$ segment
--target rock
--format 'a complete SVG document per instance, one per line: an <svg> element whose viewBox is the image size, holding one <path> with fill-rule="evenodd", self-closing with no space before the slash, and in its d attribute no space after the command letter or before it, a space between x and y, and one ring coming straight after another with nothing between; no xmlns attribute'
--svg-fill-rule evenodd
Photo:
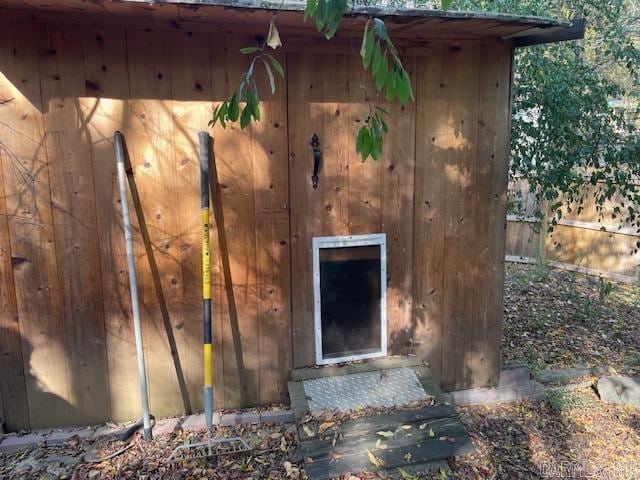
<svg viewBox="0 0 640 480"><path fill-rule="evenodd" d="M597 384L597 388L600 399L608 403L623 404L628 404L640 409L640 377L629 377L619 376L617 377L611 376L600 378Z"/></svg>
<svg viewBox="0 0 640 480"><path fill-rule="evenodd" d="M562 385L571 383L581 378L593 376L592 369L588 368L567 368L565 369L550 369L544 370L537 375L536 378L540 383L547 385Z"/></svg>

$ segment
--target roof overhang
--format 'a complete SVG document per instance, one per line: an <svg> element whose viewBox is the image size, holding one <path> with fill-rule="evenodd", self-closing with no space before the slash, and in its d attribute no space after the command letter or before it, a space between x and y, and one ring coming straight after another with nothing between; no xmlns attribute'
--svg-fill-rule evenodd
<svg viewBox="0 0 640 480"><path fill-rule="evenodd" d="M278 25L281 32L297 35L317 34L311 22L304 23L301 16L306 2L286 0L189 0L0 0L0 17L8 12L16 14L20 12L28 18L41 21L61 20L96 21L109 19L124 22L128 19L135 22L150 21L161 26L190 29L200 26L227 31L240 29L242 33L262 32L274 14L278 11ZM533 16L522 16L488 12L443 11L420 8L396 8L389 6L356 6L349 9L346 15L349 21L344 22L338 34L346 37L361 30L368 17L374 16L383 18L391 35L396 39L410 41L436 39L480 39L487 38L511 41L516 47L584 38L584 20L569 21Z"/></svg>

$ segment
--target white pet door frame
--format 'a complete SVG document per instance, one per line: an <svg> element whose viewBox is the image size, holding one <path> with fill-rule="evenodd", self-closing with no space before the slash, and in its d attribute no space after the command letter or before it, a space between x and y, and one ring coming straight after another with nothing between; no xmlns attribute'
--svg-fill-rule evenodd
<svg viewBox="0 0 640 480"><path fill-rule="evenodd" d="M323 365L363 359L383 357L387 355L386 258L386 233L375 234L321 237L313 237L313 278L314 300L315 350L316 364ZM329 313L333 312L330 319L325 315L325 326L327 338L338 338L347 343L345 332L350 329L351 337L356 342L366 342L355 328L347 324L350 318L364 322L369 321L371 328L360 326L360 332L371 338L371 344L357 348L345 348L330 352L323 352L323 319L322 312L323 304ZM333 284L346 286L346 290L350 290L349 284L365 284L355 289L361 292L351 293L351 297L364 298L364 305L360 312L357 300L343 300L350 295L345 291L343 295L338 288L322 297L322 277L326 283L337 278ZM380 296L363 297L362 290L368 289ZM365 256L364 264L357 264L349 261ZM358 247L379 247L379 250L374 248L355 250ZM354 247L354 253L349 253L345 249ZM376 268L379 256L379 276ZM367 313L364 309L370 313L369 319L364 319ZM342 269L337 273L333 273L337 268ZM334 337L328 337L332 332ZM322 257L330 259L325 261ZM339 306L346 305L344 309ZM348 283L353 280L357 282Z"/></svg>

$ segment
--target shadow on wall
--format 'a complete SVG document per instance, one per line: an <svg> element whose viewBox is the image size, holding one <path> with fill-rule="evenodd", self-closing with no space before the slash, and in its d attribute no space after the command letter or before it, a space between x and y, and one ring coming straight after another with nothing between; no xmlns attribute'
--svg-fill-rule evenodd
<svg viewBox="0 0 640 480"><path fill-rule="evenodd" d="M29 415L33 422L39 424L54 423L59 418L74 418L75 413L75 407L62 397L51 391L45 379L41 379L31 367L33 347L29 341L22 336L21 340L22 356L24 368L24 380L29 392L27 406ZM12 400L14 393L3 387L0 393L3 397L3 404L5 409L4 416L10 426L12 425ZM5 337L7 328L0 326L0 337ZM14 389L20 382L12 382ZM10 370L11 366L3 366L1 367Z"/></svg>

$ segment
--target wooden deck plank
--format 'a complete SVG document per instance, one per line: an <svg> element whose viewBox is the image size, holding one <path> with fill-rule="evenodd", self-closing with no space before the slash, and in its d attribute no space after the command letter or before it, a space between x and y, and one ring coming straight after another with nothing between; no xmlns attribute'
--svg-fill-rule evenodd
<svg viewBox="0 0 640 480"><path fill-rule="evenodd" d="M419 430L419 426L425 424L434 424L434 422L460 422L456 417L456 412L453 406L449 405L433 405L435 406L414 410L403 410L387 414L369 417L364 417L353 420L348 420L340 425L340 431L344 438L352 438L378 431L394 430L401 425L411 425ZM301 441L305 441L317 439L319 433L315 432L311 436L301 425L299 429L299 437ZM330 430L327 430L326 434L330 435Z"/></svg>
<svg viewBox="0 0 640 480"><path fill-rule="evenodd" d="M348 472L355 472L375 470L369 457L367 450L383 462L386 468L395 468L412 464L417 464L459 456L474 452L474 447L468 435L453 437L455 442L450 442L446 440L432 439L423 440L420 445L414 443L381 449L375 449L376 441L363 442L358 446L360 450L351 454L345 454L339 458L324 457L315 459L311 456L313 463L305 463L305 470L312 480L332 478Z"/></svg>

